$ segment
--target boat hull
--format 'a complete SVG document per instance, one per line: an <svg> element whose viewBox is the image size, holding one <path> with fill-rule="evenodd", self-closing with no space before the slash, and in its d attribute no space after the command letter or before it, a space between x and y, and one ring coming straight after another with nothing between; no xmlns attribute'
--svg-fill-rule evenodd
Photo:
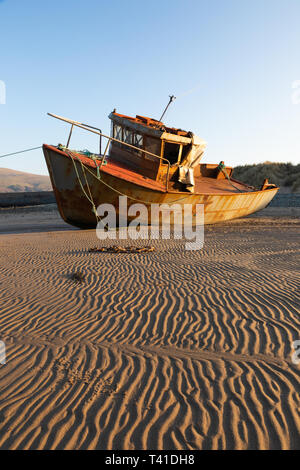
<svg viewBox="0 0 300 470"><path fill-rule="evenodd" d="M212 224L246 216L265 208L275 196L279 188L273 188L261 191L254 191L235 193L217 194L192 194L180 192L171 192L159 187L153 188L146 182L142 184L129 177L125 179L116 172L111 175L103 166L101 170L101 180L97 179L97 170L95 165L92 161L87 172L83 172L80 161L72 158L68 155L52 146L44 145L43 150L60 214L64 221L74 226L82 228L94 228L98 224L93 208L92 200L96 208L102 204L112 204L118 210L120 194L128 197L127 202L129 207L133 204L144 203L149 209L152 203L164 204L204 204L204 224Z"/></svg>

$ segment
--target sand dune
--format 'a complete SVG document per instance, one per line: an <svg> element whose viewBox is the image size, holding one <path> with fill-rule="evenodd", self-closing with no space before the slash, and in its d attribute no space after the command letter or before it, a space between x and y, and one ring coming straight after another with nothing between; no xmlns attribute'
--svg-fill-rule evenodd
<svg viewBox="0 0 300 470"><path fill-rule="evenodd" d="M238 166L234 168L234 178L254 186L259 187L261 186L265 178L268 178L270 182L279 186L280 188L280 193L300 193L300 164L294 165L290 163L267 162L269 161L263 163Z"/></svg>
<svg viewBox="0 0 300 470"><path fill-rule="evenodd" d="M299 295L299 219L284 219L267 224L265 219L248 219L206 229L205 249L198 252L186 252L182 241L156 241L151 243L156 249L154 253L133 254L88 253L88 248L100 244L93 231L54 232L0 236L1 256L0 339L6 342L8 364L0 366L0 449L294 449L300 446L299 367L291 362L291 342L300 338ZM83 273L83 281L77 283L70 278L73 272Z"/></svg>

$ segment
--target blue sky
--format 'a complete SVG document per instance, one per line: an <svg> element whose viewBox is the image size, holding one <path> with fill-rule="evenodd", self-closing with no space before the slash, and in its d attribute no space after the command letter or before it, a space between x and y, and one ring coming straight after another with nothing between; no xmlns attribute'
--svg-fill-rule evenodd
<svg viewBox="0 0 300 470"><path fill-rule="evenodd" d="M55 0L44 2L37 0L0 0L0 80L6 85L6 104L0 104L0 154L11 152L48 143L66 143L67 128L64 124L48 117L46 113L51 112L102 128L103 132L109 133L108 115L114 107L121 113L132 115L139 114L159 118L168 100L169 93L179 97L171 106L165 118L166 124L193 131L209 143L203 162L218 162L222 160L231 165L273 161L300 163L300 99L292 101L292 84L300 78L300 30L299 26L300 0L142 0ZM0 166L36 173L47 173L42 153L38 150L18 156L0 159ZM97 150L97 138L77 129L71 144L72 148Z"/></svg>

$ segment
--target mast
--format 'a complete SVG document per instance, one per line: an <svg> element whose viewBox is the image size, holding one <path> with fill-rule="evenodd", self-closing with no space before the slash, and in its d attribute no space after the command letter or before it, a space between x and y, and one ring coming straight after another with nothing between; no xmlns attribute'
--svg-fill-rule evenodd
<svg viewBox="0 0 300 470"><path fill-rule="evenodd" d="M173 95L169 95L169 101L159 121L162 122L163 117L165 114L168 108L173 101L175 101L176 97Z"/></svg>

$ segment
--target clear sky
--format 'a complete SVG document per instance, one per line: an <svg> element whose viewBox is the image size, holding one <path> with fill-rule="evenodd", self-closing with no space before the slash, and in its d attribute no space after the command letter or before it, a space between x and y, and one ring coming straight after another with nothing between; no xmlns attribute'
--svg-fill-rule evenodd
<svg viewBox="0 0 300 470"><path fill-rule="evenodd" d="M67 126L47 116L47 111L102 128L103 132L109 132L108 114L115 108L121 113L131 115L139 114L159 119L171 93L179 98L171 106L164 120L166 124L193 131L209 143L203 161L233 165L271 161L300 163L300 94L292 85L300 87L300 53L300 0L83 0L0 0L0 103L5 83L7 104L0 104L0 155L47 143L54 144L66 142ZM41 149L23 155L0 159L0 166L36 173L47 174ZM84 131L76 130L71 148L97 150L97 136L88 137Z"/></svg>

